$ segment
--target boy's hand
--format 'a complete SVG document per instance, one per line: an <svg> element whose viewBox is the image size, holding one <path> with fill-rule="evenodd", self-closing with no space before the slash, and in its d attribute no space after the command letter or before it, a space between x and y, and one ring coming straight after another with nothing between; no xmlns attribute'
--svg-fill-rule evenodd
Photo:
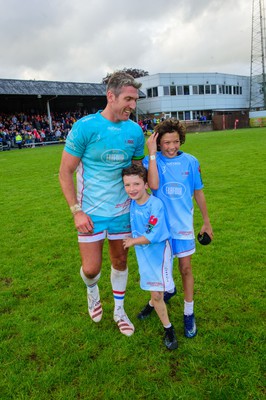
<svg viewBox="0 0 266 400"><path fill-rule="evenodd" d="M124 249L128 248L132 246L133 246L133 238L125 238L127 239L123 239L123 245Z"/></svg>
<svg viewBox="0 0 266 400"><path fill-rule="evenodd" d="M146 143L149 153L149 155L156 155L157 149L157 141L158 133L153 133L148 139Z"/></svg>
<svg viewBox="0 0 266 400"><path fill-rule="evenodd" d="M200 235L202 235L205 231L208 234L212 241L214 236L211 224L203 224L203 225L200 231Z"/></svg>

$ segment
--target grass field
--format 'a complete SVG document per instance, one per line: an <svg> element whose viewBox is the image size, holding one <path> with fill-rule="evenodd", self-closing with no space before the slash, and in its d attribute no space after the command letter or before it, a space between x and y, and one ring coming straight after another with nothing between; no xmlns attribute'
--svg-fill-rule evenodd
<svg viewBox="0 0 266 400"><path fill-rule="evenodd" d="M192 153L200 160L209 212L216 239L208 246L197 245L197 253L192 257L195 282L195 310L199 335L193 339L183 337L183 295L180 277L175 264L174 276L179 293L171 301L168 307L171 320L175 326L179 342L178 351L168 352L162 342L162 328L155 314L143 322L137 320L136 315L148 299L149 294L140 290L138 273L134 250L130 248L129 263L129 279L125 303L125 308L137 331L129 338L121 335L112 319L113 305L110 281L110 265L105 246L102 276L99 284L104 312L102 322L94 324L87 315L86 290L79 276L80 262L73 221L59 186L58 170L63 147L59 145L32 149L15 150L0 153L1 190L0 195L1 216L0 307L1 336L0 353L0 399L61 399L65 400L80 399L107 400L111 399L200 400L259 400L265 397L265 179L266 128L189 134L183 150ZM195 209L195 232L201 228L200 213Z"/></svg>

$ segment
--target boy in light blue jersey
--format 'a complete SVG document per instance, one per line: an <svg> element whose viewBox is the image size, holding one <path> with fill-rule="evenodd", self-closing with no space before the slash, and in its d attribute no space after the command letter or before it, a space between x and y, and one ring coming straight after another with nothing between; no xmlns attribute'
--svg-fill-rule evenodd
<svg viewBox="0 0 266 400"><path fill-rule="evenodd" d="M122 239L130 235L129 201L123 185L121 173L122 169L134 163L140 163L144 155L144 136L142 130L138 124L129 119L136 106L136 102L139 96L138 90L142 84L135 81L133 77L124 72L115 72L109 79L107 86L107 104L104 110L82 118L75 123L67 138L61 162L59 177L62 190L72 213L77 231L82 265L80 272L82 278L87 288L88 310L90 316L93 321L98 323L101 319L103 314L98 285L102 264L104 239L108 238L109 250L111 262L111 280L114 302L114 312L113 317L121 333L130 337L134 332L134 327L124 309L124 300L128 275L127 260L127 251L123 246ZM75 187L73 176L76 172L77 183Z"/></svg>
<svg viewBox="0 0 266 400"><path fill-rule="evenodd" d="M199 208L204 222L202 227L199 233L207 232L212 240L213 232L208 215L201 176L200 166L198 160L193 156L187 153L180 151L180 145L185 142L185 129L179 121L174 119L168 119L158 124L155 128L155 133L148 139L147 144L149 155L143 160L143 164L148 171L148 181L154 195L162 200L165 206L172 240L173 255L179 259L179 268L181 273L184 292L184 332L186 337L191 338L195 336L197 332L194 313L194 304L193 300L194 286L194 280L192 272L191 257L195 250L195 239L193 223L193 196ZM172 290L167 288L165 295L166 302L176 293L176 289ZM145 309L142 310L143 314L145 314Z"/></svg>
<svg viewBox="0 0 266 400"><path fill-rule="evenodd" d="M166 346L170 351L178 347L174 329L169 320L166 305L163 297L166 286L174 289L174 283L172 277L172 255L170 243L170 236L165 217L164 207L160 199L148 194L147 171L143 166L133 165L123 170L122 173L125 189L131 199L130 212L130 216L132 232L132 237L123 240L125 249L134 246L136 253L139 269L141 289L150 291L151 295L151 299L147 307L153 308L154 307L164 327L165 332L164 341Z"/></svg>

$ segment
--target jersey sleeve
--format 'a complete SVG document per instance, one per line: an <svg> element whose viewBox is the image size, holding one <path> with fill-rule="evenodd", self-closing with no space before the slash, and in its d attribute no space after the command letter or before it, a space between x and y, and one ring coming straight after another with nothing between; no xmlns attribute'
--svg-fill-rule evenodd
<svg viewBox="0 0 266 400"><path fill-rule="evenodd" d="M195 157L194 160L193 166L194 184L194 190L199 190L203 188L204 186L201 175L201 170L199 162Z"/></svg>
<svg viewBox="0 0 266 400"><path fill-rule="evenodd" d="M145 140L143 132L141 128L137 123L136 125L136 130L137 134L136 147L134 154L132 158L134 160L142 160L144 157L144 150Z"/></svg>
<svg viewBox="0 0 266 400"><path fill-rule="evenodd" d="M144 167L144 168L148 170L149 164L149 156L145 156L143 160L142 159L142 163Z"/></svg>
<svg viewBox="0 0 266 400"><path fill-rule="evenodd" d="M86 146L86 144L84 138L84 133L82 127L80 123L76 122L73 126L66 139L64 150L74 156L81 158L85 150Z"/></svg>
<svg viewBox="0 0 266 400"><path fill-rule="evenodd" d="M149 219L146 228L146 230L143 235L152 243L157 243L162 242L169 238L170 235L168 229L166 222L165 212L163 204L158 198L155 202L154 200L151 205Z"/></svg>

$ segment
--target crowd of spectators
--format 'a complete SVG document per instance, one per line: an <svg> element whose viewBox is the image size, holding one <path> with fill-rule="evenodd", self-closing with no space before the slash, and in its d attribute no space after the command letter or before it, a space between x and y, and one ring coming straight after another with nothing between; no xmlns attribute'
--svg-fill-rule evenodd
<svg viewBox="0 0 266 400"><path fill-rule="evenodd" d="M155 118L145 119L140 119L139 118L138 123L141 127L144 133L145 134L152 133L154 129L155 126L162 121L163 121L163 118L159 118L153 117Z"/></svg>
<svg viewBox="0 0 266 400"><path fill-rule="evenodd" d="M62 113L55 113L51 114L51 123L46 114L35 114L15 113L10 115L8 114L0 114L0 141L1 147L7 150L17 147L19 148L26 147L35 147L36 144L44 144L47 142L53 142L64 141L74 122L84 116L84 115L79 112L66 112Z"/></svg>
<svg viewBox="0 0 266 400"><path fill-rule="evenodd" d="M72 127L73 123L85 115L82 113L77 111L75 112L71 112L55 113L51 114L51 124L47 114L27 114L23 113L5 114L0 114L0 149L9 150L13 148L34 147L41 144L64 141ZM145 134L153 132L154 126L163 119L153 117L150 119L140 119L138 122Z"/></svg>

